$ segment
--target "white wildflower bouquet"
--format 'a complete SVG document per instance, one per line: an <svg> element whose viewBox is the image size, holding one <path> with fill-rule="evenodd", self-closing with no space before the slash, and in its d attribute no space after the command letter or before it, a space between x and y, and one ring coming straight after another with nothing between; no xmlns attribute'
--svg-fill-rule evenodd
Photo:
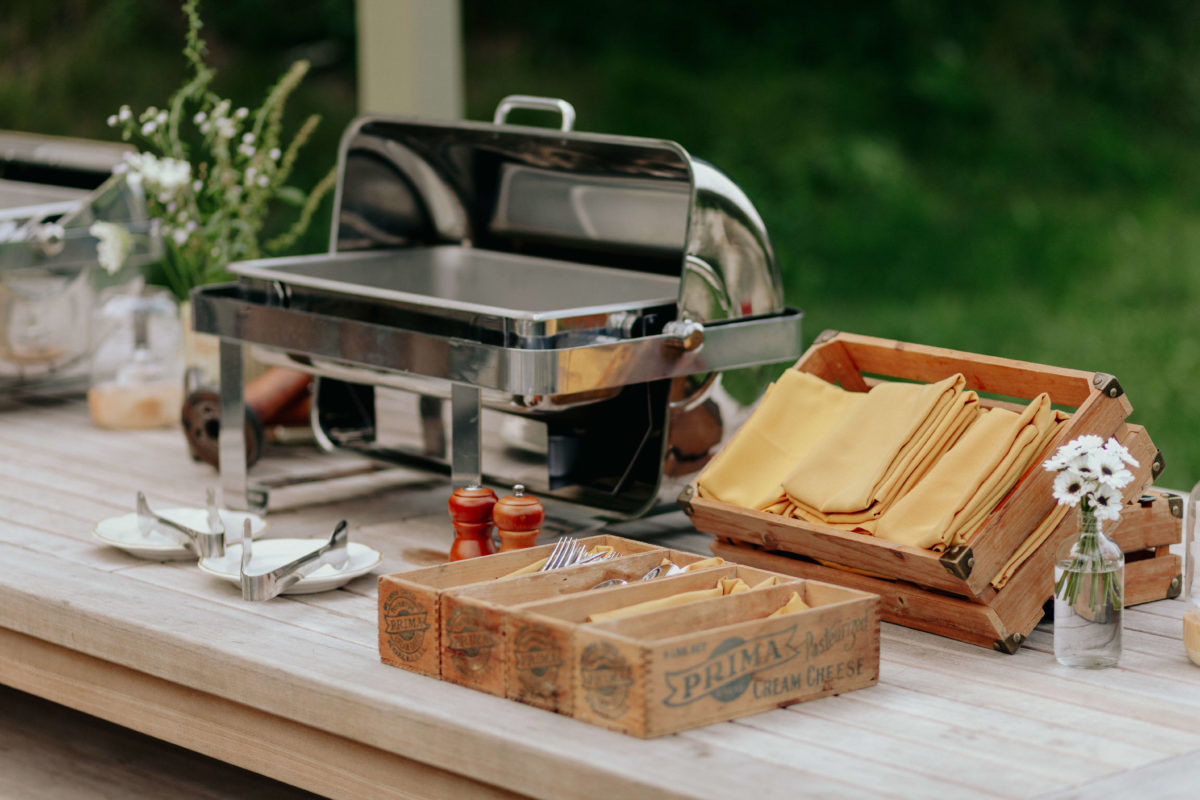
<svg viewBox="0 0 1200 800"><path fill-rule="evenodd" d="M1080 537L1070 565L1057 577L1055 595L1073 606L1081 587L1080 582L1085 562L1098 558L1100 547L1100 520L1119 520L1123 501L1121 490L1133 480L1133 473L1127 468L1140 466L1126 448L1113 438L1106 441L1100 436L1084 435L1059 448L1053 457L1043 463L1044 469L1057 473L1053 486L1053 495L1059 504L1080 508ZM1109 573L1097 578L1103 585L1092 587L1093 604L1099 604L1109 597L1115 610L1123 606L1123 589L1114 574Z"/></svg>
<svg viewBox="0 0 1200 800"><path fill-rule="evenodd" d="M309 116L289 142L282 136L282 117L286 101L302 80L310 65L299 60L278 80L258 110L239 107L210 90L216 73L205 61L206 45L200 34L199 0L185 0L182 9L189 24L183 53L190 67L190 79L170 97L165 108L149 107L137 114L126 104L107 123L143 149L128 155L118 168L133 185L143 188L150 216L156 221L164 246L163 270L170 290L184 300L192 287L228 278L227 264L285 250L306 230L322 198L334 186L335 170L331 170L308 194L287 184L299 152L319 123L319 115ZM126 233L108 226L94 232L100 240L98 251L103 266L111 272L120 267L121 254L129 251ZM268 212L276 199L299 207L298 217L288 230L263 244L259 240Z"/></svg>

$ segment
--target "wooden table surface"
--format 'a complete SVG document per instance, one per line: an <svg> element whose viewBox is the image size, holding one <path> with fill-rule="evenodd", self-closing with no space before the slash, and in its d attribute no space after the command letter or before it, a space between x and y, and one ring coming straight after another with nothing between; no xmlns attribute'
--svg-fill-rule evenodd
<svg viewBox="0 0 1200 800"><path fill-rule="evenodd" d="M1051 631L1041 627L1016 655L1005 655L884 623L879 685L646 742L544 711L382 665L377 658L375 576L359 578L340 591L244 603L236 587L207 575L188 562L153 563L104 546L90 536L98 520L130 512L138 487L158 506L201 505L205 487L216 483L212 469L189 461L179 431L108 432L90 426L83 403L8 400L0 406L0 683L297 786L332 797L743 797L963 797L1200 796L1200 669L1187 662L1181 643L1182 601L1160 601L1128 610L1121 665L1101 671L1067 669L1053 661ZM384 552L380 573L427 565L447 550L451 534L444 512L448 483L413 471L391 470L276 491L267 536L321 536L343 517L350 521L352 537ZM699 551L707 542L678 514L615 531ZM302 475L324 472L346 458L297 450L269 457L256 475Z"/></svg>

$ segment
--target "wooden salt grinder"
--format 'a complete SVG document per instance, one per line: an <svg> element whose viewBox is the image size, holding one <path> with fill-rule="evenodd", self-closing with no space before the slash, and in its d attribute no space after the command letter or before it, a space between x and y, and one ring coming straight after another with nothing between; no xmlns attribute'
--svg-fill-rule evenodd
<svg viewBox="0 0 1200 800"><path fill-rule="evenodd" d="M491 537L493 527L492 512L497 500L495 493L489 488L476 485L470 485L455 490L449 499L448 506L456 537L450 549L449 560L455 561L496 552Z"/></svg>
<svg viewBox="0 0 1200 800"><path fill-rule="evenodd" d="M501 542L500 552L532 547L536 543L545 514L543 505L537 498L524 494L524 485L516 484L513 490L513 494L502 498L497 501L493 514L494 519Z"/></svg>

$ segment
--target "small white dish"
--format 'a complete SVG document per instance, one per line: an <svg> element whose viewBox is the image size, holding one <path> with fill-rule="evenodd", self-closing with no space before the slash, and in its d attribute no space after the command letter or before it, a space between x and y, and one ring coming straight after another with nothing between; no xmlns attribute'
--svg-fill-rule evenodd
<svg viewBox="0 0 1200 800"><path fill-rule="evenodd" d="M195 553L172 536L155 528L144 534L139 529L137 514L131 513L103 520L97 524L93 531L93 536L103 543L123 550L140 558L159 561L196 559ZM221 508L220 513L227 531L232 531L239 540L245 519L250 519L252 537L258 537L266 527L266 521L254 514ZM207 512L204 508L171 508L158 512L164 517L195 530L208 531Z"/></svg>
<svg viewBox="0 0 1200 800"><path fill-rule="evenodd" d="M366 545L352 541L347 544L347 562L341 569L325 564L284 591L283 594L311 594L339 588L355 578L365 575L383 560L380 552ZM258 540L253 544L248 574L261 574L282 566L328 543L328 539L281 539ZM224 557L203 559L198 562L199 567L210 574L240 585L242 544L227 546Z"/></svg>

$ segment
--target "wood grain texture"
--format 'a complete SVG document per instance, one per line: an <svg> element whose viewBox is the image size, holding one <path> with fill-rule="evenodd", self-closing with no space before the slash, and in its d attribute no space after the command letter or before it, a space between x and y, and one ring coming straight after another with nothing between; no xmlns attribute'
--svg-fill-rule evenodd
<svg viewBox="0 0 1200 800"><path fill-rule="evenodd" d="M91 428L82 403L9 403L0 419L0 681L330 796L632 798L741 796L861 798L1064 797L1090 786L1124 795L1151 786L1156 796L1192 796L1200 747L1200 671L1185 659L1181 642L1182 602L1163 599L1126 612L1125 652L1118 667L1104 671L1069 670L1054 663L1049 627L1038 627L1014 656L883 623L878 685L644 742L536 708L427 678L379 663L375 575L334 592L253 604L242 602L236 589L183 563L153 564L103 546L90 537L98 519L131 509L133 491L141 488L164 504L198 504L215 473L187 458L181 433L169 430L118 434ZM383 551L382 573L428 566L445 554L452 537L444 507L450 486L420 473L399 472L347 484L348 496L318 485L290 484L286 508L268 517L268 536L317 536L347 517L353 537ZM272 450L256 469L256 479L312 476L346 457ZM627 526L655 544L700 552L709 543L679 516ZM115 796L137 796L150 779L133 775Z"/></svg>

